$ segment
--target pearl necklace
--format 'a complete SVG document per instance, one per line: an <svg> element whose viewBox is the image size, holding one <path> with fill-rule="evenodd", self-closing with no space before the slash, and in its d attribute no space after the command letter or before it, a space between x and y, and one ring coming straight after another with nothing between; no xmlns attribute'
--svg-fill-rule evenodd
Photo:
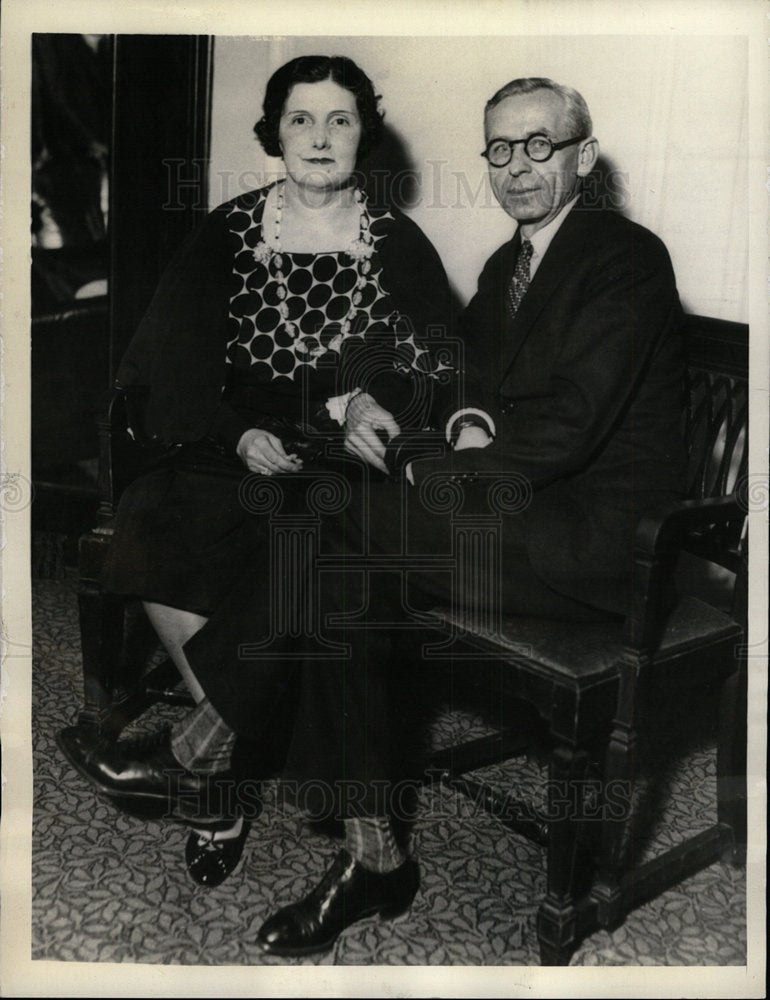
<svg viewBox="0 0 770 1000"><path fill-rule="evenodd" d="M345 252L356 262L357 278L351 297L351 304L346 315L341 322L341 335L333 339L329 346L335 350L339 345L339 341L349 334L352 320L362 299L362 291L366 284L367 276L371 270L371 257L373 253L373 242L369 227L369 218L363 194L360 189L354 188L354 197L359 208L359 238L351 242ZM296 324L290 320L287 302L288 290L283 269L283 253L280 241L281 222L284 200L282 183L275 189L277 198L273 241L271 246L262 239L254 248L253 255L256 262L268 266L272 258L276 277L278 284L277 294L279 301L278 308L285 330L295 341L299 335ZM297 344L297 350L307 354L307 348L300 340ZM311 354L324 353L324 348L312 350Z"/></svg>

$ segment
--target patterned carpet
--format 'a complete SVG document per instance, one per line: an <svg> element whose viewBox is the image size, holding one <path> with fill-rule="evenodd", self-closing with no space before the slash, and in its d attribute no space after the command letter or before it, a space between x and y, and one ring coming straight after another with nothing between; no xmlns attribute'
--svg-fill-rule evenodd
<svg viewBox="0 0 770 1000"><path fill-rule="evenodd" d="M32 958L62 961L234 965L537 966L535 915L544 890L543 851L529 842L512 835L462 797L431 787L421 793L411 847L423 872L421 888L409 913L395 921L364 920L345 931L329 955L291 960L266 958L253 942L260 924L275 908L304 894L327 868L338 848L333 840L311 833L296 810L280 801L276 783L267 785L265 812L251 830L239 868L221 887L207 890L192 883L182 861L186 834L182 828L135 820L100 802L61 756L54 742L55 731L75 720L80 698L80 661L74 577L33 582L34 665L33 692L34 793ZM580 946L571 963L578 966L732 966L746 964L746 871L718 863L636 910L618 931L595 933ZM673 742L655 732L642 770L656 779L642 785L636 838L647 855L710 823L715 805L714 727L706 723L684 734L678 722ZM434 712L430 736L436 747L488 730L479 714L455 707ZM540 789L545 772L535 755L483 771L492 784ZM166 707L151 712L147 724L177 717L181 709Z"/></svg>

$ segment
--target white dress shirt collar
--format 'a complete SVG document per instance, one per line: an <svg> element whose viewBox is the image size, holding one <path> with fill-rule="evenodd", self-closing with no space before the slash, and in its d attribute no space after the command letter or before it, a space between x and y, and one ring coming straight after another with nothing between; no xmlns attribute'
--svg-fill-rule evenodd
<svg viewBox="0 0 770 1000"><path fill-rule="evenodd" d="M533 248L533 252L530 263L530 281L533 277L551 242L570 211L579 199L578 195L562 207L557 216L536 232L529 239Z"/></svg>

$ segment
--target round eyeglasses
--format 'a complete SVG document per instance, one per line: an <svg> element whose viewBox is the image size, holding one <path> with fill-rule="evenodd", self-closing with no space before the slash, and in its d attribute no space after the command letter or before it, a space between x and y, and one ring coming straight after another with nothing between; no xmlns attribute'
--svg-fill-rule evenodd
<svg viewBox="0 0 770 1000"><path fill-rule="evenodd" d="M580 136L559 142L554 142L546 135L536 132L525 139L513 140L499 138L493 139L489 142L485 151L481 153L493 167L506 167L512 159L514 147L519 144L523 145L525 154L534 162L544 162L550 159L554 152L584 140L585 136Z"/></svg>

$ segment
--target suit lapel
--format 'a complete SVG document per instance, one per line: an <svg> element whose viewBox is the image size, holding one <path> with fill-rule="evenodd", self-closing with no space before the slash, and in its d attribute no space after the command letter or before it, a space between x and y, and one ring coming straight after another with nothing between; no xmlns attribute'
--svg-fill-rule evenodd
<svg viewBox="0 0 770 1000"><path fill-rule="evenodd" d="M512 320L506 307L507 320L503 333L504 345L501 354L501 382L526 342L538 317L553 295L557 294L562 283L574 268L576 255L582 242L580 235L580 215L573 209L567 216L552 240L522 301L516 315ZM518 232L514 238L515 246L508 282L512 274L520 241ZM507 284L502 294L507 295Z"/></svg>

